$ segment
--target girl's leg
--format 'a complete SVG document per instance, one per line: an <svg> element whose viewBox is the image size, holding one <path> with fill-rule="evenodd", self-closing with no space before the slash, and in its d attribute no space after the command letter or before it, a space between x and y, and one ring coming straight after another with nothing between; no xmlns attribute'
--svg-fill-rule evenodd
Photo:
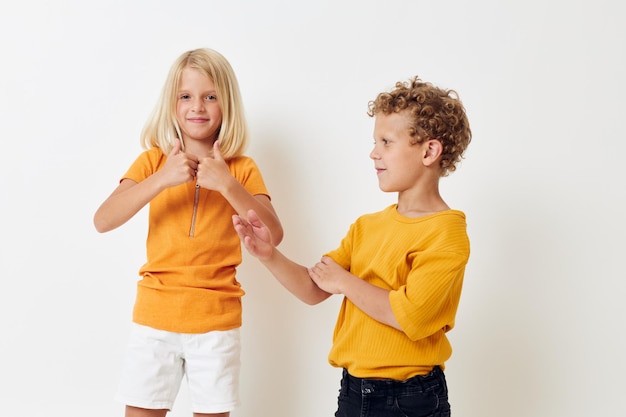
<svg viewBox="0 0 626 417"><path fill-rule="evenodd" d="M182 348L179 334L160 330L138 324L132 323L130 335L121 379L116 396L117 401L126 405L125 417L164 417L173 405L184 373L184 364L181 352Z"/></svg>
<svg viewBox="0 0 626 417"><path fill-rule="evenodd" d="M130 406L126 406L125 417L164 417L168 410L166 409L147 409Z"/></svg>
<svg viewBox="0 0 626 417"><path fill-rule="evenodd" d="M221 331L211 331L207 333L190 335L184 346L185 362L185 367L192 407L194 417L230 417L229 411L234 409L238 405L240 358L240 329Z"/></svg>
<svg viewBox="0 0 626 417"><path fill-rule="evenodd" d="M129 406L126 406L126 412L125 417L164 417L168 410L162 410L146 409ZM229 412L225 412L223 413L211 414L197 413L193 413L194 417L227 417L231 416Z"/></svg>

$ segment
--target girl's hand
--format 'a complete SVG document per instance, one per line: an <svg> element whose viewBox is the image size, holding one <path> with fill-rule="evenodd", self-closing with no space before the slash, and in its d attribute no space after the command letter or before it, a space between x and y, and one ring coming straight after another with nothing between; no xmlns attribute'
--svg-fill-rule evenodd
<svg viewBox="0 0 626 417"><path fill-rule="evenodd" d="M217 191L227 183L229 179L234 179L231 174L219 148L219 142L215 141L213 145L213 157L207 157L200 159L197 169L196 180L196 184L207 189Z"/></svg>
<svg viewBox="0 0 626 417"><path fill-rule="evenodd" d="M181 143L179 139L176 139L172 151L168 154L166 162L161 170L157 171L161 179L164 187L170 187L185 183L193 180L198 166L198 159L194 156L181 152Z"/></svg>
<svg viewBox="0 0 626 417"><path fill-rule="evenodd" d="M244 245L250 254L262 260L268 259L273 255L274 247L271 242L271 234L268 228L262 222L254 210L248 210L248 221L238 215L233 215L232 219L235 229Z"/></svg>

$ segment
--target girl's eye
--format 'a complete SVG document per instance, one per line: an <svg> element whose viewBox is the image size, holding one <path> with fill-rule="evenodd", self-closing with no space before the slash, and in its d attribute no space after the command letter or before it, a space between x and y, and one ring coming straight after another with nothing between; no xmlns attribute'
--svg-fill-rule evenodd
<svg viewBox="0 0 626 417"><path fill-rule="evenodd" d="M391 142L387 139L382 139L381 142L382 140L383 144L387 145Z"/></svg>
<svg viewBox="0 0 626 417"><path fill-rule="evenodd" d="M180 99L186 100L190 98L191 97L187 94L182 94L180 97Z"/></svg>
<svg viewBox="0 0 626 417"><path fill-rule="evenodd" d="M208 95L205 99L208 101L213 101L217 100L217 97L214 95Z"/></svg>

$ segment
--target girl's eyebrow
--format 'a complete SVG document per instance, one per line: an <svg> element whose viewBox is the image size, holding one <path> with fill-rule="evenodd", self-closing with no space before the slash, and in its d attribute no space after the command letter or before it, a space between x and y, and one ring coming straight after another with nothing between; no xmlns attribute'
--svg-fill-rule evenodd
<svg viewBox="0 0 626 417"><path fill-rule="evenodd" d="M217 95L217 91L215 90L208 90L200 93L201 95L205 95L210 94ZM180 93L191 93L191 91L187 89L178 89L177 92Z"/></svg>

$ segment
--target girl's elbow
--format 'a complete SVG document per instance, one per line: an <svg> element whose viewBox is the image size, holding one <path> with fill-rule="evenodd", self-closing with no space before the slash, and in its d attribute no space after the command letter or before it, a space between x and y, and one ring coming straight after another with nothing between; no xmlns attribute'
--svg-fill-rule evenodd
<svg viewBox="0 0 626 417"><path fill-rule="evenodd" d="M96 214L94 217L93 222L95 228L98 233L105 233L113 229L113 227L111 227L111 224L101 217Z"/></svg>
<svg viewBox="0 0 626 417"><path fill-rule="evenodd" d="M106 231L106 230L100 219L99 220L98 216L94 216L93 221L94 226L96 230L98 233L102 233Z"/></svg>
<svg viewBox="0 0 626 417"><path fill-rule="evenodd" d="M98 233L105 233L109 231L110 229L106 227L105 226L98 223L99 222L94 222L94 224L95 228Z"/></svg>

